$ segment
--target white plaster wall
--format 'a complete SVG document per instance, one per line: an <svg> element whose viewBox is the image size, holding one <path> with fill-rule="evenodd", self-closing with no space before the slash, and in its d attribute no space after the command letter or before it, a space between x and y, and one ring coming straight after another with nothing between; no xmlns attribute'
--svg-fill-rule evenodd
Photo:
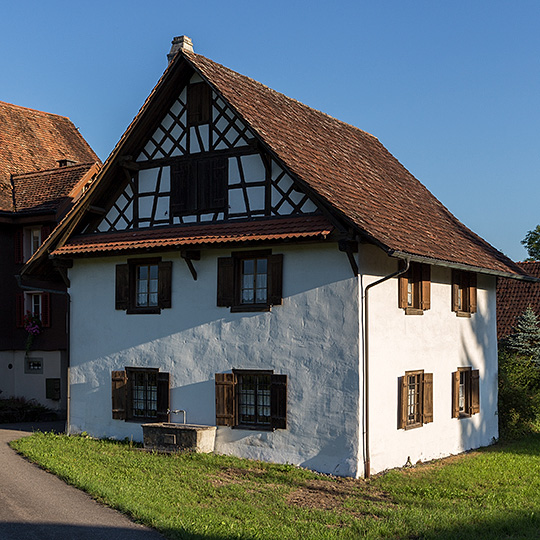
<svg viewBox="0 0 540 540"><path fill-rule="evenodd" d="M199 280L194 281L184 261L176 254L162 254L163 260L173 260L172 309L164 309L160 315L130 315L114 309L115 264L126 262L124 258L77 260L69 273L71 284L71 432L86 431L94 436L142 439L140 424L111 419L111 371L130 366L158 367L171 373L171 409L186 409L188 423L215 424L214 374L237 368L269 369L288 375L288 429L271 432L250 431L219 427L216 439L216 452L277 462L297 464L328 473L353 476L358 475L359 415L358 281L354 278L346 256L334 244L297 247L273 247L273 253L284 253L283 304L263 313L233 313L216 305L217 257L230 255L230 250L203 251L200 261L195 262Z"/></svg>
<svg viewBox="0 0 540 540"><path fill-rule="evenodd" d="M45 351L33 350L29 353L31 358L41 358L43 362L43 373L25 373L25 351L0 351L0 383L1 397L23 397L28 400L32 399L55 411L65 410L66 406L67 387L65 378L61 375L67 372L67 364L65 358L65 354L60 351ZM61 399L57 401L46 398L46 378L61 378Z"/></svg>
<svg viewBox="0 0 540 540"><path fill-rule="evenodd" d="M370 379L371 472L379 472L385 469L405 465L408 458L414 463L440 457L491 444L498 434L497 399L497 355L495 289L495 277L478 275L478 311L469 318L458 317L451 310L451 269L432 266L431 309L420 316L404 315L404 310L398 308L398 282L396 278L374 287L369 291ZM433 375L434 421L421 427L407 430L397 429L398 411L398 379L407 371L421 369ZM469 418L457 419L451 417L451 373L466 365L480 370L480 413ZM377 250L368 247L361 262L364 270L369 273L378 268L386 275L397 269L397 264ZM374 279L366 277L363 281L364 286Z"/></svg>

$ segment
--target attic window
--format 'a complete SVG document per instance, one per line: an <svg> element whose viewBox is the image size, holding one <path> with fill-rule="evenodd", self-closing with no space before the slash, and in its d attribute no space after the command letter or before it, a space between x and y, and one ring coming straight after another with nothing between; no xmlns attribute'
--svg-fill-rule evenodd
<svg viewBox="0 0 540 540"><path fill-rule="evenodd" d="M61 160L57 160L58 166L59 167L67 167L75 165L77 162L73 160L65 159L59 159Z"/></svg>
<svg viewBox="0 0 540 540"><path fill-rule="evenodd" d="M188 85L187 90L188 125L192 126L209 123L211 115L211 96L210 87L204 82L200 82Z"/></svg>

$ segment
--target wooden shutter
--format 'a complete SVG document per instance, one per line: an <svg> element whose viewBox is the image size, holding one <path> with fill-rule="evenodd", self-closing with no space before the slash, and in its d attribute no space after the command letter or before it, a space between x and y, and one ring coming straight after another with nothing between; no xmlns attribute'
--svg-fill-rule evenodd
<svg viewBox="0 0 540 540"><path fill-rule="evenodd" d="M471 370L470 375L470 385L471 391L470 400L471 404L470 409L470 414L476 414L480 412L479 379L479 370Z"/></svg>
<svg viewBox="0 0 540 540"><path fill-rule="evenodd" d="M126 371L112 371L112 419L126 420L127 386Z"/></svg>
<svg viewBox="0 0 540 540"><path fill-rule="evenodd" d="M287 375L275 374L271 374L271 381L270 389L271 393L271 425L273 429L287 429Z"/></svg>
<svg viewBox="0 0 540 540"><path fill-rule="evenodd" d="M421 264L421 275L420 292L421 298L420 303L420 307L422 310L426 310L430 309L430 300L431 278L431 266L427 264Z"/></svg>
<svg viewBox="0 0 540 540"><path fill-rule="evenodd" d="M406 375L398 378L398 429L404 429L407 424L407 398L408 392L407 379Z"/></svg>
<svg viewBox="0 0 540 540"><path fill-rule="evenodd" d="M24 293L18 293L16 296L16 325L18 328L22 328L25 314L25 297Z"/></svg>
<svg viewBox="0 0 540 540"><path fill-rule="evenodd" d="M171 214L175 216L191 214L197 212L197 187L196 170L196 165L190 161L181 161L171 164L171 189L170 204Z"/></svg>
<svg viewBox="0 0 540 540"><path fill-rule="evenodd" d="M166 261L158 263L158 306L161 308L171 308L171 295L172 273L172 261Z"/></svg>
<svg viewBox="0 0 540 540"><path fill-rule="evenodd" d="M129 268L128 264L121 264L116 266L115 298L115 309L120 310L126 310L129 306Z"/></svg>
<svg viewBox="0 0 540 540"><path fill-rule="evenodd" d="M215 388L216 410L216 425L221 426L233 426L237 424L236 411L236 398L235 394L236 378L233 373L215 373Z"/></svg>
<svg viewBox="0 0 540 540"><path fill-rule="evenodd" d="M452 418L456 418L459 417L459 391L460 375L459 371L457 371L452 373Z"/></svg>
<svg viewBox="0 0 540 540"><path fill-rule="evenodd" d="M20 264L24 263L24 232L22 228L18 228L15 232L14 239L14 243L15 263Z"/></svg>
<svg viewBox="0 0 540 540"><path fill-rule="evenodd" d="M406 309L408 306L408 290L409 272L408 272L398 277L398 304L399 308Z"/></svg>
<svg viewBox="0 0 540 540"><path fill-rule="evenodd" d="M158 422L168 422L170 417L168 412L170 405L170 374L167 372L157 372L157 414L156 418Z"/></svg>
<svg viewBox="0 0 540 540"><path fill-rule="evenodd" d="M477 309L477 273L469 273L468 287L469 299L469 309L470 313L476 313Z"/></svg>
<svg viewBox="0 0 540 540"><path fill-rule="evenodd" d="M268 303L271 305L281 305L283 293L282 294L283 257L282 253L268 256Z"/></svg>
<svg viewBox="0 0 540 540"><path fill-rule="evenodd" d="M50 293L41 293L41 322L43 327L46 328L50 327L51 323L50 295Z"/></svg>
<svg viewBox="0 0 540 540"><path fill-rule="evenodd" d="M422 379L423 386L422 390L423 396L423 423L428 423L433 422L433 374L429 373L424 373Z"/></svg>
<svg viewBox="0 0 540 540"><path fill-rule="evenodd" d="M47 224L41 226L41 244L43 244L51 232L51 225Z"/></svg>
<svg viewBox="0 0 540 540"><path fill-rule="evenodd" d="M211 93L210 88L205 82L201 82L188 85L187 90L188 123L188 125L196 125L210 122L211 112Z"/></svg>
<svg viewBox="0 0 540 540"><path fill-rule="evenodd" d="M234 271L235 267L234 260L231 256L227 258L218 258L217 294L217 306L228 307L234 305Z"/></svg>

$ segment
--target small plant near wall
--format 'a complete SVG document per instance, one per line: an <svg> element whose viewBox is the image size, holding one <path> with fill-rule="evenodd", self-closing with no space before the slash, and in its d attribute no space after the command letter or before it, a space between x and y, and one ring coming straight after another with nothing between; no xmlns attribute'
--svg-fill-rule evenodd
<svg viewBox="0 0 540 540"><path fill-rule="evenodd" d="M43 327L40 318L34 315L29 311L28 311L24 317L23 322L23 327L28 334L26 341L25 348L27 355L31 349L31 348L36 337L42 333Z"/></svg>

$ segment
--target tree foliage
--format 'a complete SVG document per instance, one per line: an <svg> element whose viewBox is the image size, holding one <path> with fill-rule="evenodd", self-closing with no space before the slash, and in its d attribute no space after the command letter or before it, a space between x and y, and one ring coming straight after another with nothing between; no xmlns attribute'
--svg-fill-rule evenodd
<svg viewBox="0 0 540 540"><path fill-rule="evenodd" d="M540 329L538 325L538 319L533 309L529 305L524 312L518 317L514 329L514 333L510 335L505 339L504 344L509 351L534 362L540 366Z"/></svg>
<svg viewBox="0 0 540 540"><path fill-rule="evenodd" d="M522 245L524 245L529 255L527 259L529 261L540 260L540 225L537 225L535 229L528 231L525 237L521 242Z"/></svg>

